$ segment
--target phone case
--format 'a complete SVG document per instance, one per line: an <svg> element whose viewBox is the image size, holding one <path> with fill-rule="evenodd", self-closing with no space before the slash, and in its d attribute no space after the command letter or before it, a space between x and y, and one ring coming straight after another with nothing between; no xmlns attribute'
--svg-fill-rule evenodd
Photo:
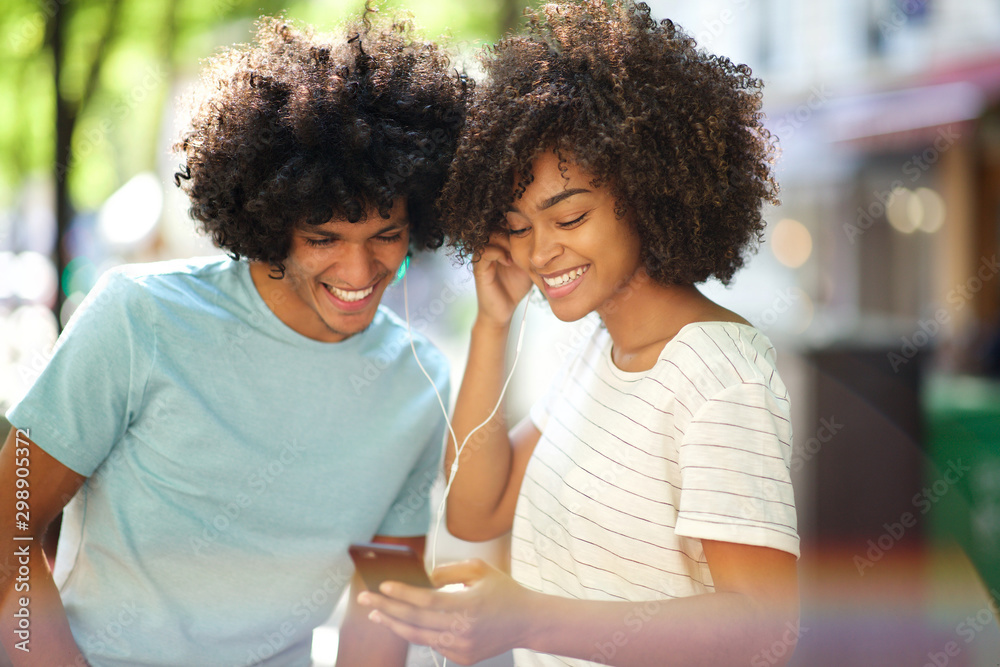
<svg viewBox="0 0 1000 667"><path fill-rule="evenodd" d="M377 592L380 584L385 581L399 581L413 586L433 588L427 574L422 559L408 546L377 543L359 543L349 546L349 553L365 585L370 591Z"/></svg>

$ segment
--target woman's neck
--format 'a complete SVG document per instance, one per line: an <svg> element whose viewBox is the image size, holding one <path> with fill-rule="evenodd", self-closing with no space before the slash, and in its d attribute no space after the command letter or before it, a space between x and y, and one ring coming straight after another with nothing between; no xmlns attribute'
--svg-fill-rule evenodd
<svg viewBox="0 0 1000 667"><path fill-rule="evenodd" d="M665 344L683 327L693 322L708 321L727 321L748 323L740 316L716 304L700 293L694 285L664 285L652 280L644 268L640 268L627 284L597 310L613 341L612 358L617 367L627 371L640 371L652 368Z"/></svg>

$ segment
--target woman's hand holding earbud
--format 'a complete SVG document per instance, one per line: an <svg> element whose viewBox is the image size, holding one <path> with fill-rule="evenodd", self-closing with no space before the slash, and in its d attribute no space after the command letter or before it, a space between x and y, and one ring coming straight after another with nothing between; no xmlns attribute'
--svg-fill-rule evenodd
<svg viewBox="0 0 1000 667"><path fill-rule="evenodd" d="M499 327L507 327L518 304L532 286L532 282L528 274L514 263L511 257L509 240L506 234L499 233L492 236L488 245L480 252L473 265L475 279L480 320Z"/></svg>

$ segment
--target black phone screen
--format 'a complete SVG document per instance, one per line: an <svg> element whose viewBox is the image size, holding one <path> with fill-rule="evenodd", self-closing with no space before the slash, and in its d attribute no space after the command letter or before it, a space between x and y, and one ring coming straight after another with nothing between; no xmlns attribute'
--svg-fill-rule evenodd
<svg viewBox="0 0 1000 667"><path fill-rule="evenodd" d="M380 584L385 581L397 581L419 587L433 588L425 569L422 559L408 546L379 543L356 543L349 546L349 552L358 572L369 591L377 592Z"/></svg>

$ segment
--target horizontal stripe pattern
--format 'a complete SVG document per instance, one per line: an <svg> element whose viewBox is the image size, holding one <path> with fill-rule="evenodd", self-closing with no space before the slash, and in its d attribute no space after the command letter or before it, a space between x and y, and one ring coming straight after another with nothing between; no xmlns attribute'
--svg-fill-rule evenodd
<svg viewBox="0 0 1000 667"><path fill-rule="evenodd" d="M522 584L540 592L582 599L647 601L695 595L715 590L700 540L711 539L771 547L798 554L794 501L789 473L792 437L788 394L774 367L774 350L765 336L746 324L710 322L687 325L665 346L652 370L640 373L623 372L611 362L611 340L605 328L599 328L576 356L558 373L545 396L532 409L531 418L542 433L525 474L515 514L512 544L512 574ZM517 651L517 665L587 665L591 662Z"/></svg>

